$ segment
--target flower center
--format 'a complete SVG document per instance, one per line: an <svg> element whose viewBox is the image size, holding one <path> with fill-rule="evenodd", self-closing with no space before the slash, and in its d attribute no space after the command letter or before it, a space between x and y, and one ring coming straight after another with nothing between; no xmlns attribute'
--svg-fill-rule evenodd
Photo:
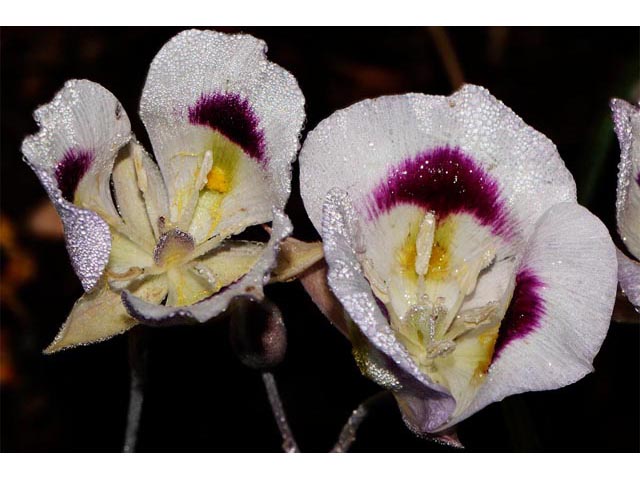
<svg viewBox="0 0 640 480"><path fill-rule="evenodd" d="M153 254L154 261L159 267L167 269L180 265L194 249L195 245L193 237L187 233L177 229L172 229L162 234L159 239L155 247Z"/></svg>
<svg viewBox="0 0 640 480"><path fill-rule="evenodd" d="M453 215L437 220L434 214L430 212L424 215L421 222L410 225L404 241L396 250L390 276L387 281L381 284L379 275L372 271L372 262L364 262L366 272L375 293L386 305L391 326L418 366L437 380L438 360L443 360L455 352L460 339L474 330L479 331L488 325L497 324L498 301L488 301L482 306L462 310L464 299L474 292L480 273L494 262L495 256L494 242L486 235L482 236L474 220L469 215ZM468 240L478 240L477 244L470 247Z"/></svg>

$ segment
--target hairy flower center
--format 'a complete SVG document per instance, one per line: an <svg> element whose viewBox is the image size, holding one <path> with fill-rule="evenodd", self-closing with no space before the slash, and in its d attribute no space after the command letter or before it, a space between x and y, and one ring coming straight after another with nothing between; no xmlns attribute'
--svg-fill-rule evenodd
<svg viewBox="0 0 640 480"><path fill-rule="evenodd" d="M381 283L370 262L364 262L368 277L376 294L386 305L391 326L418 366L437 381L448 382L440 377L439 360L443 360L455 353L459 341L475 331L478 335L489 325L498 325L498 302L490 301L479 307L462 310L463 302L475 289L480 273L494 262L495 252L492 242L483 242L465 253L460 252L459 242L468 236L467 227L458 215L450 215L438 221L433 213L426 213L419 224L415 223L410 227L404 241L394 253L394 265L389 279Z"/></svg>
<svg viewBox="0 0 640 480"><path fill-rule="evenodd" d="M155 247L153 254L154 261L159 267L167 269L180 265L194 249L194 240L191 235L178 229L173 229L162 234L159 239Z"/></svg>

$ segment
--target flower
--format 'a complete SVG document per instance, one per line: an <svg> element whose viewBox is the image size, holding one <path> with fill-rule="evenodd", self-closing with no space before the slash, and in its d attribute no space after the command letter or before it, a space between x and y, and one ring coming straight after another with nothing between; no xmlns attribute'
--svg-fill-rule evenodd
<svg viewBox="0 0 640 480"><path fill-rule="evenodd" d="M617 251L619 270L619 280L621 288L627 297L640 313L640 263L636 260L640 260L640 106L634 105L620 99L612 99L611 104L615 131L619 140L621 152L621 159L619 167L617 190L617 223L618 231L628 251L635 259L630 258L619 250Z"/></svg>
<svg viewBox="0 0 640 480"><path fill-rule="evenodd" d="M209 320L225 310L233 296L246 295L261 299L281 241L291 232L291 225L283 210L290 193L291 165L299 147L299 134L304 118L304 98L292 74L266 60L264 42L248 35L228 35L216 32L191 30L176 35L160 51L152 62L141 98L140 115L147 130L158 163L154 162L132 135L129 119L117 99L101 85L85 80L70 80L48 105L40 107L33 115L41 130L24 140L22 149L25 159L40 179L63 221L68 252L86 293L78 300L61 330L46 352L102 340L124 331L139 322L160 325ZM272 231L268 244L231 239L249 226L272 222Z"/></svg>
<svg viewBox="0 0 640 480"><path fill-rule="evenodd" d="M467 85L449 97L410 94L366 100L331 115L310 132L300 152L301 191L307 212L323 238L329 285L350 318L350 333L355 359L362 372L394 393L406 424L417 434L444 432L483 407L514 393L557 388L577 381L592 370L592 362L608 331L616 290L616 251L605 226L576 201L575 184L552 142L528 125L482 87Z"/></svg>

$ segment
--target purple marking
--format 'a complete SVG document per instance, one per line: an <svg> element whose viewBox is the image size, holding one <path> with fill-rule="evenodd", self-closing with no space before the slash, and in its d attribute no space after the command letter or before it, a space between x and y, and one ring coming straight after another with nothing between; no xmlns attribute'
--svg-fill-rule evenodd
<svg viewBox="0 0 640 480"><path fill-rule="evenodd" d="M638 185L639 187L640 185L640 171L638 171L638 173L636 177L636 182Z"/></svg>
<svg viewBox="0 0 640 480"><path fill-rule="evenodd" d="M72 148L67 150L62 159L56 166L54 173L59 188L64 199L73 202L73 198L79 182L89 169L94 159L94 155L92 151Z"/></svg>
<svg viewBox="0 0 640 480"><path fill-rule="evenodd" d="M248 100L235 93L214 93L212 94L203 94L193 107L189 107L189 121L193 124L207 126L223 135L242 148L245 153L254 158L260 163L265 165L268 161L265 155L265 143L264 132L259 126L259 120Z"/></svg>
<svg viewBox="0 0 640 480"><path fill-rule="evenodd" d="M409 158L389 170L387 178L374 188L371 197L372 202L367 209L371 221L398 204L412 204L433 212L439 220L456 213L468 213L474 215L483 226L490 226L494 234L510 237L512 232L505 205L500 197L498 184L470 157L457 148L446 146L419 153L413 158Z"/></svg>
<svg viewBox="0 0 640 480"><path fill-rule="evenodd" d="M546 286L532 271L526 269L519 272L516 277L516 283L512 299L505 315L501 323L494 350L492 362L496 360L503 350L511 341L525 337L539 326L541 317L545 312L544 302L540 290Z"/></svg>

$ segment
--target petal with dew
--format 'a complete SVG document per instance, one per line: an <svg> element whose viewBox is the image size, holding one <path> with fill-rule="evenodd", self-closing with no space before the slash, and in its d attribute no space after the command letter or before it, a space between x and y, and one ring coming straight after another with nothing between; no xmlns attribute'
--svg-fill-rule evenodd
<svg viewBox="0 0 640 480"><path fill-rule="evenodd" d="M617 224L620 235L629 251L636 259L640 260L640 106L634 105L620 99L612 99L611 104L615 130L620 144L621 156L619 167L617 190Z"/></svg>
<svg viewBox="0 0 640 480"><path fill-rule="evenodd" d="M513 298L501 325L493 360L488 372L486 381L469 407L450 422L451 426L491 403L520 392L555 389L575 382L593 370L592 363L607 333L615 298L617 269L615 248L605 226L586 209L574 203L561 203L551 208L538 222L519 266Z"/></svg>
<svg viewBox="0 0 640 480"><path fill-rule="evenodd" d="M120 217L111 199L110 179L113 162L118 152L130 139L130 123L120 104L112 94L98 84L84 80L68 81L51 103L41 107L35 112L34 117L40 128L39 132L26 138L21 148L25 159L40 179L63 221L67 246L75 270L85 290L89 290L97 283L108 260L111 241L105 220L120 224Z"/></svg>
<svg viewBox="0 0 640 480"><path fill-rule="evenodd" d="M451 188L455 180L469 178L467 185L484 184L480 172L489 173L496 181L494 198L504 205L504 210L511 212L513 218L508 225L503 225L498 211L490 210L485 213L495 215L490 220L495 227L517 229L525 239L529 235L536 219L555 203L575 200L575 184L551 141L527 125L511 110L481 87L467 85L449 97L412 94L383 97L363 101L335 113L323 121L308 135L300 154L301 193L311 219L317 230L321 229L322 204L328 191L334 187L348 191L361 217L369 216L370 195L389 174L390 170L416 166L416 184L420 184L420 168L427 162L439 164L428 176L436 191ZM433 194L424 199L406 197L402 202L430 204L438 200ZM453 196L465 202L467 208L474 208L469 195ZM409 196L415 195L408 182L406 191ZM486 183L483 187L485 192L492 186ZM447 206L452 210L458 207L451 203ZM429 193L430 189L422 189L422 193Z"/></svg>
<svg viewBox="0 0 640 480"><path fill-rule="evenodd" d="M304 99L292 74L265 59L265 43L248 35L228 35L216 32L191 30L180 33L163 47L152 63L142 96L140 114L146 126L169 193L171 220L177 227L190 232L199 243L220 231L231 228L232 234L249 225L269 221L272 207L283 208L290 192L291 165L298 147L298 137L304 117Z"/></svg>
<svg viewBox="0 0 640 480"><path fill-rule="evenodd" d="M135 326L137 322L128 315L121 301L120 294L112 290L108 285L102 283L90 292L84 294L75 304L68 318L52 343L45 349L44 353L52 353L79 345L84 345L106 340ZM156 276L144 280L132 289L136 294L150 302L159 303L166 296L167 290L166 278L162 276Z"/></svg>

